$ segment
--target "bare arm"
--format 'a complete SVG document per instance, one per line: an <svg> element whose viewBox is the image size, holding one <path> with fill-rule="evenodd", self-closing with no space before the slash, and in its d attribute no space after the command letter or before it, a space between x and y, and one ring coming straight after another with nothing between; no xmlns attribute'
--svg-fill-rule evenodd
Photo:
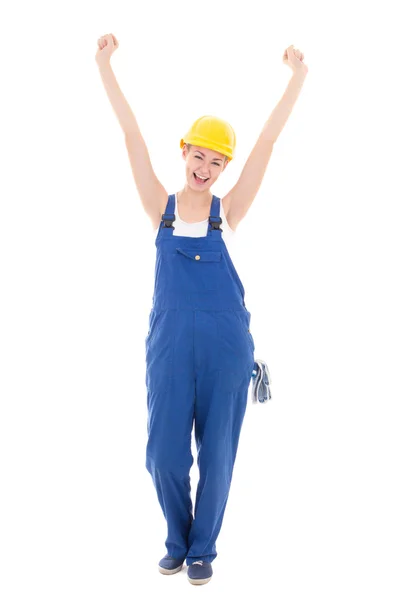
<svg viewBox="0 0 400 600"><path fill-rule="evenodd" d="M283 95L269 117L260 135L260 139L264 139L273 143L275 142L283 129L289 117L301 91L307 74L303 72L297 72L292 74L291 78Z"/></svg>
<svg viewBox="0 0 400 600"><path fill-rule="evenodd" d="M284 62L287 62L287 54L293 70L292 76L283 95L266 122L236 184L223 200L226 217L230 225L234 230L246 214L255 198L260 187L276 141L287 121L302 89L308 70L302 61L304 56L299 50L292 51L290 46L285 52Z"/></svg>
<svg viewBox="0 0 400 600"><path fill-rule="evenodd" d="M168 193L157 178L152 166L148 150L138 125L136 118L119 86L109 60L99 60L98 63L100 75L109 99L125 136L125 142L136 186L145 211L151 219L154 227L159 224L162 212L165 208L168 197ZM104 36L108 43L112 43L112 36Z"/></svg>

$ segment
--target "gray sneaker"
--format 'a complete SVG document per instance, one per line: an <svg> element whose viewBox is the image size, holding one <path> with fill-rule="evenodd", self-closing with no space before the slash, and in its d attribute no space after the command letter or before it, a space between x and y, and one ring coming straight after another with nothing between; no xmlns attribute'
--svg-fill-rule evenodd
<svg viewBox="0 0 400 600"><path fill-rule="evenodd" d="M159 565L159 569L160 573L167 575L171 575L179 572L182 568L185 558L181 559L177 559L166 555L160 560Z"/></svg>

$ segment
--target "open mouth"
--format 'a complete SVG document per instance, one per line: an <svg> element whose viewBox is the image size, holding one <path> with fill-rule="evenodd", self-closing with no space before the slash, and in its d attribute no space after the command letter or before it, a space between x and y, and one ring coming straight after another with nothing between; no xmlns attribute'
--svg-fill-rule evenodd
<svg viewBox="0 0 400 600"><path fill-rule="evenodd" d="M210 178L204 179L206 180L200 179L194 172L194 177L196 181L197 182L201 184L202 184L206 183L209 179Z"/></svg>

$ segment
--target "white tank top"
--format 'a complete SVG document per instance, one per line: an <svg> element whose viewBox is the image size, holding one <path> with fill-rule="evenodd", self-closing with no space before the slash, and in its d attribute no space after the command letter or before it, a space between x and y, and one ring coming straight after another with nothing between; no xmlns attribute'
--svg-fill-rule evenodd
<svg viewBox="0 0 400 600"><path fill-rule="evenodd" d="M179 202L177 202L177 194L175 194L175 217L176 219L173 224L175 228L173 231L173 235L191 237L204 237L207 235L208 227L208 218L199 222L188 223L182 220L179 215ZM222 202L220 200L220 216L222 220L221 228L223 232L221 236L224 241L230 255L234 252L234 240L236 233L228 224L224 211ZM154 232L156 237L158 231L158 227Z"/></svg>

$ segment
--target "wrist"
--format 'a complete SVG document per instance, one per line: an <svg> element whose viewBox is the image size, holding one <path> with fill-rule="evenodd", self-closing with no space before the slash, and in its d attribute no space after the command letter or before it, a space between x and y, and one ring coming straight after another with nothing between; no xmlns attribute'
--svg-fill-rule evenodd
<svg viewBox="0 0 400 600"><path fill-rule="evenodd" d="M303 66L293 71L292 74L293 78L295 78L300 80L305 79L306 76L308 72L308 67L305 65L303 65Z"/></svg>
<svg viewBox="0 0 400 600"><path fill-rule="evenodd" d="M110 60L104 61L105 60L101 61L96 61L99 69L100 71L103 70L107 70L112 67L111 66Z"/></svg>

